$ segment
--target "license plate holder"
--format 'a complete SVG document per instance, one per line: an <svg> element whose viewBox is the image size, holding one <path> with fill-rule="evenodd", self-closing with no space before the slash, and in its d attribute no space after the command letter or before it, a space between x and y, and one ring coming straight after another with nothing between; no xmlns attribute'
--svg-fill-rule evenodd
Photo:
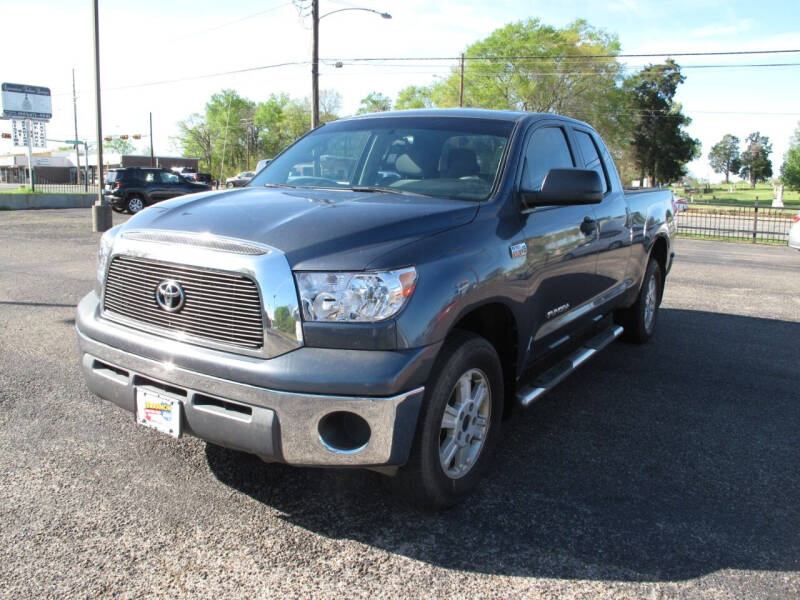
<svg viewBox="0 0 800 600"><path fill-rule="evenodd" d="M136 420L138 424L151 428L176 438L181 437L182 408L183 408L181 400L148 388L135 387Z"/></svg>

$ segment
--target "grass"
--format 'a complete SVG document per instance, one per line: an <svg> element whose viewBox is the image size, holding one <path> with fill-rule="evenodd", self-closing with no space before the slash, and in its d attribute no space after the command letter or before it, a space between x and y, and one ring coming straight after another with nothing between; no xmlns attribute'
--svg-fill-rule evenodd
<svg viewBox="0 0 800 600"><path fill-rule="evenodd" d="M82 190L78 191L60 190L52 191L48 190L44 190L37 188L36 191L32 191L30 187L24 186L16 189L0 189L0 194L82 194L87 193ZM90 194L96 194L96 192L87 192Z"/></svg>
<svg viewBox="0 0 800 600"><path fill-rule="evenodd" d="M717 184L710 186L711 192L691 195L695 203L706 203L717 202L746 205L753 205L756 198L758 198L760 207L771 207L774 195L771 184L756 184L756 188L751 188L747 182L737 182L729 185ZM800 208L800 192L784 189L783 201L785 207ZM676 195L689 196L680 188L675 188Z"/></svg>

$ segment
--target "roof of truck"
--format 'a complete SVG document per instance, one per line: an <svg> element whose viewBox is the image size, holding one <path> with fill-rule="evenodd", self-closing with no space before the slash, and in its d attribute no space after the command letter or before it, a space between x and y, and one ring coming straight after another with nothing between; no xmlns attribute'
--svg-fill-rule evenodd
<svg viewBox="0 0 800 600"><path fill-rule="evenodd" d="M485 109L475 108L446 108L442 109L417 109L370 113L348 117L342 120L391 117L452 117L494 119L508 121L518 121L523 119L534 120L549 118L556 118L584 125L585 123L572 118L552 113L543 113L520 111Z"/></svg>

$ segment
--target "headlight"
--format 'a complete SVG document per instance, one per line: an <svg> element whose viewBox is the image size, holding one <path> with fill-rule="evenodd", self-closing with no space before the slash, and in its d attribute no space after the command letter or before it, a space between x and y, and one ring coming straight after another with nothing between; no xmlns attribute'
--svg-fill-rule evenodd
<svg viewBox="0 0 800 600"><path fill-rule="evenodd" d="M399 312L415 289L417 274L413 266L392 271L370 272L296 272L304 321L372 322L387 319Z"/></svg>
<svg viewBox="0 0 800 600"><path fill-rule="evenodd" d="M96 293L101 297L102 287L109 258L113 247L113 243L118 231L118 227L114 227L103 234L98 245L96 278Z"/></svg>

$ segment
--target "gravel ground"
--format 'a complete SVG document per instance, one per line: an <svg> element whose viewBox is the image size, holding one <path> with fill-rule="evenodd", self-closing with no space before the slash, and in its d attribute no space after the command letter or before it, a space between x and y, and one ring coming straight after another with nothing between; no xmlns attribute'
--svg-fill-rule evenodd
<svg viewBox="0 0 800 600"><path fill-rule="evenodd" d="M669 279L657 334L645 348L616 343L535 406L520 420L507 423L494 470L471 500L443 514L420 514L389 498L377 473L304 469L273 465L187 437L177 441L135 425L131 415L89 394L77 366L73 306L93 284L96 235L90 233L89 210L0 212L0 548L0 597L229 598L319 597L488 598L630 598L635 597L800 598L800 253L784 248L678 240L678 260Z"/></svg>

